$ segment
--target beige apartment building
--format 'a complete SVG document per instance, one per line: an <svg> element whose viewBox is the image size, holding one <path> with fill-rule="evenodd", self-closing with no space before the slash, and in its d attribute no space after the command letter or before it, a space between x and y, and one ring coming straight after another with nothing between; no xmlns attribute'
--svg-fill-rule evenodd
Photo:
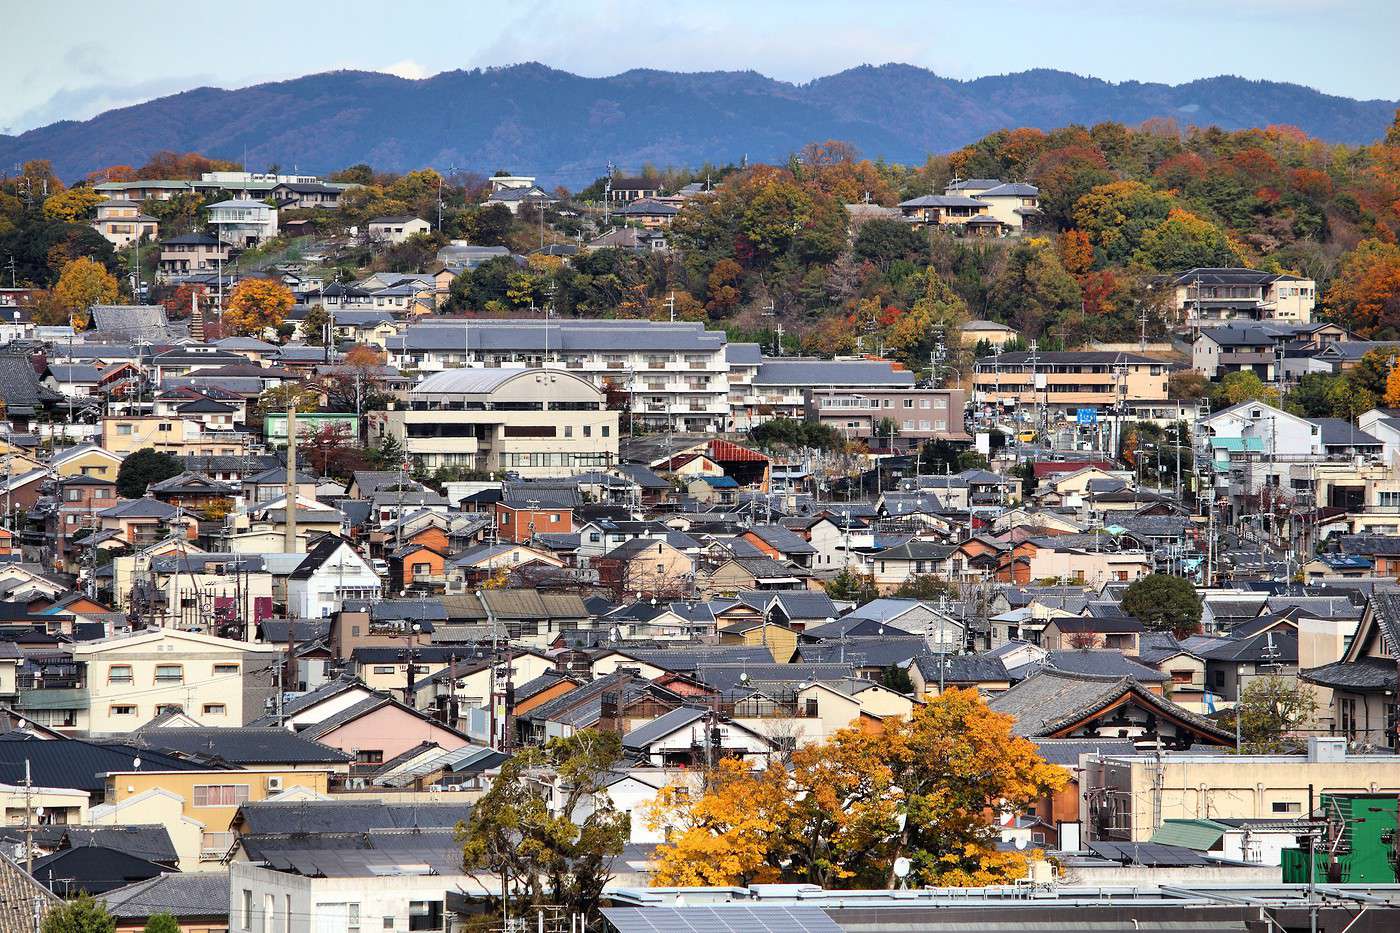
<svg viewBox="0 0 1400 933"><path fill-rule="evenodd" d="M959 389L875 388L822 388L806 390L806 417L832 427L850 439L864 441L874 447L895 446L913 448L931 440L969 440L964 427L965 392ZM876 437L876 427L889 418L897 431L892 437Z"/></svg>
<svg viewBox="0 0 1400 933"><path fill-rule="evenodd" d="M1168 819L1300 819L1308 814L1310 787L1315 800L1325 793L1400 794L1400 770L1393 755L1354 755L1347 753L1345 738L1311 738L1305 755L1223 755L1171 754L1138 756L1087 755L1080 781L1080 816L1085 838L1148 842L1161 822Z"/></svg>
<svg viewBox="0 0 1400 933"><path fill-rule="evenodd" d="M974 403L1007 407L1029 407L1044 405L1049 412L1063 414L1079 408L1106 408L1131 401L1168 399L1169 364L1161 360L1126 352L1080 351L1019 351L993 355L977 360L973 377Z"/></svg>
<svg viewBox="0 0 1400 933"><path fill-rule="evenodd" d="M196 419L171 416L146 415L139 416L104 417L101 422L101 447L120 457L147 447L179 456L188 455L212 455L233 456L245 454L244 435L231 431L213 432L204 430L203 424Z"/></svg>
<svg viewBox="0 0 1400 933"><path fill-rule="evenodd" d="M264 714L264 701L274 693L272 672L281 660L281 646L237 641L204 634L168 629L145 629L131 635L71 646L74 661L85 666L87 713L85 727L92 733L127 733L174 706L204 726L240 727Z"/></svg>
<svg viewBox="0 0 1400 933"><path fill-rule="evenodd" d="M407 400L386 411L370 413L371 437L393 436L419 465L430 471L446 466L492 473L510 471L525 476L559 476L608 468L617 462L619 412L607 410L605 394L586 378L557 369L491 367L446 370L428 377L407 393Z"/></svg>

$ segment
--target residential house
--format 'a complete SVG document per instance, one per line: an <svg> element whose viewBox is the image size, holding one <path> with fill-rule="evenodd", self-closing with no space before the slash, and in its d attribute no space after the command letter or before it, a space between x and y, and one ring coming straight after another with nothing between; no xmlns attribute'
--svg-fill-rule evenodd
<svg viewBox="0 0 1400 933"><path fill-rule="evenodd" d="M121 250L146 240L154 240L158 235L159 222L156 218L142 213L140 204L134 201L122 199L108 199L96 207L96 220L90 226L117 249Z"/></svg>
<svg viewBox="0 0 1400 933"><path fill-rule="evenodd" d="M373 566L347 541L335 535L327 535L316 542L287 580L287 611L291 617L316 619L331 617L341 612L348 601L374 600L379 597L383 582Z"/></svg>
<svg viewBox="0 0 1400 933"><path fill-rule="evenodd" d="M197 232L167 238L161 242L157 276L162 282L190 275L216 272L230 259L230 248L228 243L207 234Z"/></svg>
<svg viewBox="0 0 1400 933"><path fill-rule="evenodd" d="M216 229L219 239L237 248L252 247L276 236L278 232L278 209L261 201L235 198L208 205L208 223Z"/></svg>
<svg viewBox="0 0 1400 933"><path fill-rule="evenodd" d="M372 218L367 221L368 237L372 243L383 243L398 244L417 234L431 233L432 225L426 221L411 215L393 215Z"/></svg>

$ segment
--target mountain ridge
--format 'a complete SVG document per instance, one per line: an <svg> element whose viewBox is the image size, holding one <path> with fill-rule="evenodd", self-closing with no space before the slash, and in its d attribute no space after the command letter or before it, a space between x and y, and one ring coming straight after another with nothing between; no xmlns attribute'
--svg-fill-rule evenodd
<svg viewBox="0 0 1400 933"><path fill-rule="evenodd" d="M83 121L61 121L14 136L0 136L0 164L48 157L68 180L112 164L141 164L157 150L196 151L261 167L273 163L321 173L359 162L398 172L428 165L487 173L502 168L534 173L547 183L584 184L602 174L608 161L632 170L645 162L674 166L737 160L781 160L808 142L834 138L851 142L867 156L921 163L928 154L956 149L999 129L1028 125L1047 130L1068 124L1174 118L1182 125L1216 125L1228 130L1284 123L1331 142L1364 143L1381 137L1394 116L1395 101L1346 99L1295 84L1222 75L1175 85L1134 81L1114 82L1050 68L956 80L907 63L866 64L800 83L780 81L754 70L687 72L635 68L606 77L583 77L536 62L446 71L419 80L363 70L328 71L233 89L203 86L109 111Z"/></svg>

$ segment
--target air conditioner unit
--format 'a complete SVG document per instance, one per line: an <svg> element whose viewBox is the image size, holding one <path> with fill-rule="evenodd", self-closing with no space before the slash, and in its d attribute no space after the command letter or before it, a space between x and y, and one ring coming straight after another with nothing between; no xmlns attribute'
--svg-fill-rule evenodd
<svg viewBox="0 0 1400 933"><path fill-rule="evenodd" d="M280 792L283 788L283 777L279 776L269 776L266 780L266 789L271 792Z"/></svg>

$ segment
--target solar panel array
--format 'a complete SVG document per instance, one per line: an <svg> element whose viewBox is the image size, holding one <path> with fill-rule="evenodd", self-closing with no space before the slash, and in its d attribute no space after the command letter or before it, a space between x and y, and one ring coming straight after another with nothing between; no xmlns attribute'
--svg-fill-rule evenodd
<svg viewBox="0 0 1400 933"><path fill-rule="evenodd" d="M725 905L717 906L639 908L605 908L603 914L619 933L841 933L841 928L821 908L812 907Z"/></svg>

